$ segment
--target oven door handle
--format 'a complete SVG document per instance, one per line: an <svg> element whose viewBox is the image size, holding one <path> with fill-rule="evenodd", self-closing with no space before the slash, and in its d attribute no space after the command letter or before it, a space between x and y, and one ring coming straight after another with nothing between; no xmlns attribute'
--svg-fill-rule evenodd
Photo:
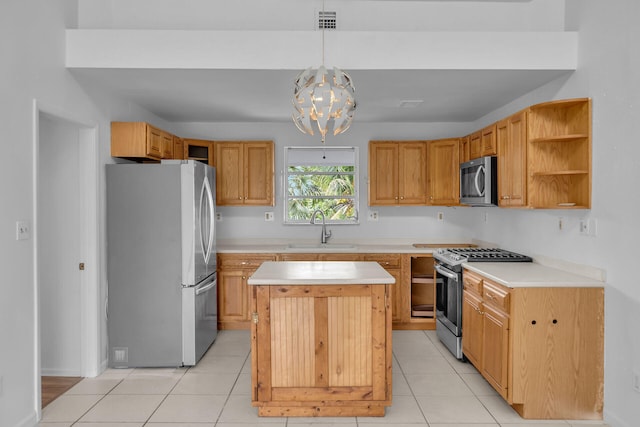
<svg viewBox="0 0 640 427"><path fill-rule="evenodd" d="M435 268L436 271L444 276L453 280L458 281L458 275L443 268L438 265L436 265Z"/></svg>

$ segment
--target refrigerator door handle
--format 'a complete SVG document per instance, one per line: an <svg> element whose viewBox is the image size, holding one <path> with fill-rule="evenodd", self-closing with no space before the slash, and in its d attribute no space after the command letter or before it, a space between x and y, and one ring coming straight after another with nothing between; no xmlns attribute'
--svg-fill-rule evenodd
<svg viewBox="0 0 640 427"><path fill-rule="evenodd" d="M213 197L210 185L206 175L204 181L201 191L200 198L200 219L201 223L200 232L200 242L204 257L205 263L208 264L211 256L214 239L214 212ZM208 214L207 217L203 217L203 209L206 202ZM202 227L202 221L208 221L208 227ZM208 236L204 235L208 232ZM205 237L206 239L206 246L205 243Z"/></svg>
<svg viewBox="0 0 640 427"><path fill-rule="evenodd" d="M204 286L201 288L196 289L195 294L197 296L202 294L208 291L212 288L216 286L217 282L217 280L215 280Z"/></svg>

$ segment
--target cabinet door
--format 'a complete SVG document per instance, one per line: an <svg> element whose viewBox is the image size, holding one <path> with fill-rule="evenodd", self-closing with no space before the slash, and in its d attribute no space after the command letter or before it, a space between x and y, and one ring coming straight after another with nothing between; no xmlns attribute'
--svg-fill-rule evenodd
<svg viewBox="0 0 640 427"><path fill-rule="evenodd" d="M370 142L369 147L369 193L368 197L370 206L377 205L394 205L398 203L398 144L394 142Z"/></svg>
<svg viewBox="0 0 640 427"><path fill-rule="evenodd" d="M492 156L497 154L496 133L496 125L494 124L483 129L481 133L481 156Z"/></svg>
<svg viewBox="0 0 640 427"><path fill-rule="evenodd" d="M480 298L474 294L465 290L463 293L463 330L462 339L463 353L472 364L481 371L482 368L483 340L483 321L482 304Z"/></svg>
<svg viewBox="0 0 640 427"><path fill-rule="evenodd" d="M483 350L482 366L481 373L493 386L503 398L507 399L508 369L509 335L509 319L506 314L485 304L484 309Z"/></svg>
<svg viewBox="0 0 640 427"><path fill-rule="evenodd" d="M459 202L459 139L444 139L446 140L430 141L428 144L427 159L428 158L429 203L432 205L457 205Z"/></svg>
<svg viewBox="0 0 640 427"><path fill-rule="evenodd" d="M460 163L463 163L470 160L470 141L469 136L467 136L460 139L460 152L459 159Z"/></svg>
<svg viewBox="0 0 640 427"><path fill-rule="evenodd" d="M257 286L255 301L258 322L251 327L254 334L252 345L252 374L255 379L254 401L279 403L284 406L297 400L319 403L325 401L383 401L390 398L388 381L391 377L390 349L387 345L390 329L387 308L386 286L376 285L321 286Z"/></svg>
<svg viewBox="0 0 640 427"><path fill-rule="evenodd" d="M238 205L243 204L243 190L244 186L243 181L244 173L242 160L243 154L243 148L240 143L230 142L216 142L216 200L218 205Z"/></svg>
<svg viewBox="0 0 640 427"><path fill-rule="evenodd" d="M163 131L152 126L148 125L147 128L147 134L146 155L150 157L162 158L163 144Z"/></svg>
<svg viewBox="0 0 640 427"><path fill-rule="evenodd" d="M218 274L218 314L220 323L229 322L247 321L248 315L246 273L244 270L221 270Z"/></svg>
<svg viewBox="0 0 640 427"><path fill-rule="evenodd" d="M422 205L426 204L426 142L399 142L398 159L399 163L398 170L398 186L399 204L418 205Z"/></svg>
<svg viewBox="0 0 640 427"><path fill-rule="evenodd" d="M243 143L243 160L244 178L243 187L244 199L243 201L245 205L265 205L274 206L274 201L273 186L274 162L273 143L269 141L253 142Z"/></svg>
<svg viewBox="0 0 640 427"><path fill-rule="evenodd" d="M173 140L173 159L185 159L184 147L184 143L182 139L174 135Z"/></svg>
<svg viewBox="0 0 640 427"><path fill-rule="evenodd" d="M162 140L162 159L173 159L174 152L173 151L174 146L173 141L173 135L163 131L161 134Z"/></svg>
<svg viewBox="0 0 640 427"><path fill-rule="evenodd" d="M469 136L469 160L473 160L473 159L481 157L482 148L481 146L482 132L478 130Z"/></svg>
<svg viewBox="0 0 640 427"><path fill-rule="evenodd" d="M521 207L526 205L526 112L521 112L499 122L497 126L496 137L499 151L498 172L498 202L500 207Z"/></svg>

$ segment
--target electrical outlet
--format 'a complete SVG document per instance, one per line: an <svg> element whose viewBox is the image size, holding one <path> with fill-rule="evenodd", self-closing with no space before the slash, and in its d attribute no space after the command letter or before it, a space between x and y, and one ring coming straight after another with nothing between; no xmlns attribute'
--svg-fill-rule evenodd
<svg viewBox="0 0 640 427"><path fill-rule="evenodd" d="M564 217L558 217L558 230L562 232L565 226L565 221Z"/></svg>
<svg viewBox="0 0 640 427"><path fill-rule="evenodd" d="M272 212L265 212L265 221L271 222L274 221L274 213Z"/></svg>
<svg viewBox="0 0 640 427"><path fill-rule="evenodd" d="M378 211L369 211L368 214L368 220L371 221L378 221L379 215L378 216Z"/></svg>
<svg viewBox="0 0 640 427"><path fill-rule="evenodd" d="M483 218L484 220L485 225L487 222L488 224L488 212L484 212Z"/></svg>
<svg viewBox="0 0 640 427"><path fill-rule="evenodd" d="M635 371L632 374L632 382L633 380L632 386L635 391L640 393L640 373Z"/></svg>
<svg viewBox="0 0 640 427"><path fill-rule="evenodd" d="M222 217L220 212L216 212L215 218L216 216L216 221L222 221Z"/></svg>
<svg viewBox="0 0 640 427"><path fill-rule="evenodd" d="M597 234L597 220L593 218L581 218L579 224L579 231L581 235L595 237Z"/></svg>
<svg viewBox="0 0 640 427"><path fill-rule="evenodd" d="M439 221L443 221L444 219L444 213L442 212L438 212L437 215L437 220Z"/></svg>

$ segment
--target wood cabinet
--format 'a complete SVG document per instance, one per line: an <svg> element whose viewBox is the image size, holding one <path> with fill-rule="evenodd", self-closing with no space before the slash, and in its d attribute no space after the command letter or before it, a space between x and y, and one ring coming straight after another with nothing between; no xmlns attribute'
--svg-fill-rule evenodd
<svg viewBox="0 0 640 427"><path fill-rule="evenodd" d="M198 139L193 139L185 138L183 141L183 151L182 158L196 160L207 164L211 166L215 166L215 154L214 141Z"/></svg>
<svg viewBox="0 0 640 427"><path fill-rule="evenodd" d="M369 180L368 191L369 205L426 205L426 141L369 141Z"/></svg>
<svg viewBox="0 0 640 427"><path fill-rule="evenodd" d="M497 154L496 131L496 125L495 123L482 129L481 134L481 149L480 156L494 156Z"/></svg>
<svg viewBox="0 0 640 427"><path fill-rule="evenodd" d="M524 419L601 419L603 406L604 318L604 291L602 287L529 287L507 288L486 277L465 269L463 273L463 353L493 387Z"/></svg>
<svg viewBox="0 0 640 427"><path fill-rule="evenodd" d="M527 159L526 150L527 140L526 111L522 111L496 123L496 138L498 146L498 206L503 207L523 207L527 205L526 188L526 163Z"/></svg>
<svg viewBox="0 0 640 427"><path fill-rule="evenodd" d="M407 293L403 291L404 286L402 280L402 254L362 254L362 260L367 261L374 261L379 263L396 281L391 290L391 302L392 320L394 323L401 322L404 305L403 296Z"/></svg>
<svg viewBox="0 0 640 427"><path fill-rule="evenodd" d="M218 254L218 329L250 329L250 315L249 304L251 296L248 290L247 280L264 261L272 261L276 259L276 255L266 254Z"/></svg>
<svg viewBox="0 0 640 427"><path fill-rule="evenodd" d="M181 138L174 135L173 140L173 159L185 160L184 144L184 140Z"/></svg>
<svg viewBox="0 0 640 427"><path fill-rule="evenodd" d="M392 389L391 313L389 302L390 285L361 284L351 285L251 285L253 314L251 330L252 405L258 407L259 416L384 416L386 406L391 405Z"/></svg>
<svg viewBox="0 0 640 427"><path fill-rule="evenodd" d="M534 208L572 208L587 209L591 207L591 100L584 98L548 102L529 107L527 129L528 149L528 193L529 205Z"/></svg>
<svg viewBox="0 0 640 427"><path fill-rule="evenodd" d="M173 158L173 135L165 131L144 122L111 122L111 156L136 160L154 160L169 159Z"/></svg>
<svg viewBox="0 0 640 427"><path fill-rule="evenodd" d="M480 130L469 135L469 159L467 160L472 160L481 157L482 149L482 131Z"/></svg>
<svg viewBox="0 0 640 427"><path fill-rule="evenodd" d="M427 169L428 183L427 187L428 195L428 203L431 205L439 205L450 206L459 204L459 195L460 191L459 178L459 160L460 140L457 138L429 141L427 145Z"/></svg>
<svg viewBox="0 0 640 427"><path fill-rule="evenodd" d="M470 139L469 135L464 137L460 138L460 143L459 162L462 163L466 162L470 160Z"/></svg>
<svg viewBox="0 0 640 427"><path fill-rule="evenodd" d="M216 141L216 193L218 205L260 205L271 206L275 205L274 190L274 146L272 141Z"/></svg>

